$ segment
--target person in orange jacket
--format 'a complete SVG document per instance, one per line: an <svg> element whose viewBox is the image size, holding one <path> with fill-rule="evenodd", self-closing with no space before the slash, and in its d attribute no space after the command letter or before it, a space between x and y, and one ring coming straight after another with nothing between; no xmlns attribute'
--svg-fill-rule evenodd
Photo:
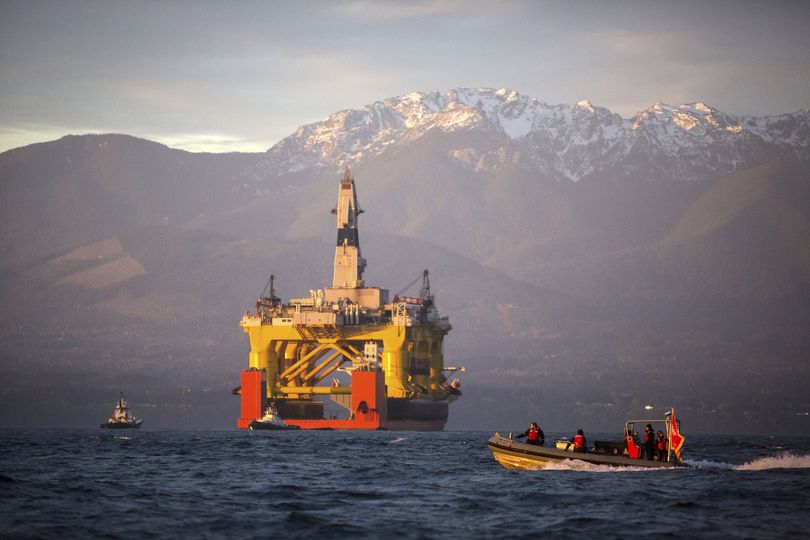
<svg viewBox="0 0 810 540"><path fill-rule="evenodd" d="M530 425L528 430L521 434L517 435L517 438L527 437L527 443L529 444L542 446L544 443L544 434L536 422L532 422Z"/></svg>
<svg viewBox="0 0 810 540"><path fill-rule="evenodd" d="M578 429L576 435L570 439L570 442L573 443L574 448L573 449L574 452L582 453L586 453L586 446L587 442L582 429Z"/></svg>

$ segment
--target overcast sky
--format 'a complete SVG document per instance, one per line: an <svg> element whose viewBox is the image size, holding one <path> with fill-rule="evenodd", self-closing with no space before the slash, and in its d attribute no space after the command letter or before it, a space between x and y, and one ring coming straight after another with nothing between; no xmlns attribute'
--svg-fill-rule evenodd
<svg viewBox="0 0 810 540"><path fill-rule="evenodd" d="M657 101L673 104L703 101L731 114L776 114L810 107L810 2L519 2L412 1L408 2L305 2L97 1L0 1L0 151L73 133L118 132L147 138L192 151L264 151L301 125L322 119L330 113L416 90L447 90L457 87L509 88L549 103L574 103L584 98L627 117Z"/></svg>

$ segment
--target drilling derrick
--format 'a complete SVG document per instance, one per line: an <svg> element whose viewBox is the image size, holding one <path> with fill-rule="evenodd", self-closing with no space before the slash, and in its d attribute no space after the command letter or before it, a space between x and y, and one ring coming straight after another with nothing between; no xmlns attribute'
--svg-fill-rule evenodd
<svg viewBox="0 0 810 540"><path fill-rule="evenodd" d="M286 304L275 296L273 275L270 282L270 297L259 297L255 313L245 312L240 324L250 341L248 369L242 372L241 385L234 392L241 395L242 405L238 427L245 428L261 414L268 402L272 402L287 423L306 429L353 429L442 430L447 420L449 404L460 396L458 379L448 383L445 372L463 371L463 367L444 367L443 340L451 328L447 317L440 317L430 290L429 273L424 270L419 297L394 296L390 301L388 289L366 286L363 278L366 262L361 255L357 217L363 212L358 205L355 183L348 166L339 185L337 205L331 211L336 215L337 239L335 250L332 286L311 291L308 297L291 299ZM324 404L317 396L328 397L344 409L343 418L324 419ZM337 370L351 374L351 384L345 386L336 378L330 379Z"/></svg>
<svg viewBox="0 0 810 540"><path fill-rule="evenodd" d="M337 216L337 243L335 253L333 279L332 288L349 289L363 288L362 274L365 268L366 262L360 255L359 233L357 225L359 215L363 212L358 205L354 182L347 167L339 189L338 202L331 212Z"/></svg>

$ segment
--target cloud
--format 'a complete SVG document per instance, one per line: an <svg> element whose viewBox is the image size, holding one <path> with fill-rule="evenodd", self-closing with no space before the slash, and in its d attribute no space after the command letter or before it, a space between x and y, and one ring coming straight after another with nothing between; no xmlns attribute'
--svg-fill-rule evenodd
<svg viewBox="0 0 810 540"><path fill-rule="evenodd" d="M492 7L492 3L472 2L465 2L458 0L433 0L404 2L396 1L366 1L336 2L329 11L340 17L356 21L403 21L418 18L431 17L443 15L460 14L484 7Z"/></svg>
<svg viewBox="0 0 810 540"><path fill-rule="evenodd" d="M627 117L657 101L675 104L698 101L707 102L728 113L761 115L788 112L800 107L789 104L805 102L810 98L810 59L799 47L787 48L764 43L762 36L755 35L742 39L737 32L709 31L705 26L695 25L687 27L674 25L670 28L658 28L598 30L582 36L590 49L600 52L592 69L580 73L580 85L595 89L588 97ZM771 91L767 94L761 90L767 87ZM804 87L805 99L801 95Z"/></svg>
<svg viewBox="0 0 810 540"><path fill-rule="evenodd" d="M126 134L158 142L172 148L195 152L264 152L276 142L270 139L252 138L227 133L205 132L173 133L151 132L140 132L134 131ZM81 135L110 133L115 131L102 129L82 128L43 124L7 125L0 125L0 146L3 150L16 148L40 142L56 140L66 135Z"/></svg>
<svg viewBox="0 0 810 540"><path fill-rule="evenodd" d="M331 113L416 90L446 90L456 87L508 87L550 103L572 103L585 98L628 116L656 102L706 101L730 113L779 113L810 106L810 43L805 37L810 11L796 4L780 5L780 9L721 1L672 9L664 3L642 5L545 2L462 2L457 0L286 3L247 2L234 5L180 2L150 4L14 3L0 20L0 123L9 126L28 124L63 127L74 133L90 125L100 131L173 137L177 134L199 134L216 142L219 133L230 134L217 144L229 147L239 141L275 141L291 133L300 125L319 120Z"/></svg>
<svg viewBox="0 0 810 540"><path fill-rule="evenodd" d="M145 138L159 142L167 146L192 152L210 152L214 153L225 152L264 152L273 145L270 141L244 138L239 136L219 133L190 133L186 134L160 134L146 135Z"/></svg>
<svg viewBox="0 0 810 540"><path fill-rule="evenodd" d="M0 124L0 152L36 143L58 139L68 134L80 135L100 133L100 131L91 129L79 128L56 125L29 123L23 124Z"/></svg>

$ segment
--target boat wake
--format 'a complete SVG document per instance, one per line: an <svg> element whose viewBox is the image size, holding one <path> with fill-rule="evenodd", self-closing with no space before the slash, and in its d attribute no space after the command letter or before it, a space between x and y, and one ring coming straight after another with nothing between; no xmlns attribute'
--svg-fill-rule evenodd
<svg viewBox="0 0 810 540"><path fill-rule="evenodd" d="M688 459L684 461L688 466L693 468L705 470L730 470L734 468L734 465L728 463L722 462L717 462L705 460L692 460Z"/></svg>
<svg viewBox="0 0 810 540"><path fill-rule="evenodd" d="M737 465L721 462L717 462L698 460L687 460L686 463L692 467L707 470L726 470L749 471L757 471L773 469L799 469L810 468L810 455L798 455L786 452L778 455L759 458L743 464Z"/></svg>
<svg viewBox="0 0 810 540"><path fill-rule="evenodd" d="M619 467L589 463L577 460L567 460L559 462L549 463L541 469L545 471L570 471L596 473L638 472L660 471L668 469L660 468L639 467L629 466Z"/></svg>
<svg viewBox="0 0 810 540"><path fill-rule="evenodd" d="M114 439L121 440L130 440L131 438L127 436L114 436Z"/></svg>
<svg viewBox="0 0 810 540"><path fill-rule="evenodd" d="M406 437L398 437L390 441L387 442L390 444L396 444L402 442L406 440Z"/></svg>
<svg viewBox="0 0 810 540"><path fill-rule="evenodd" d="M759 458L743 464L736 465L728 463L703 460L685 460L686 464L693 468L706 470L760 471L774 469L803 469L810 468L810 455L798 455L788 452L777 455ZM615 467L607 465L599 465L576 460L568 460L560 462L547 464L541 469L545 471L573 471L597 473L602 472L643 472L669 470L673 469L637 467Z"/></svg>
<svg viewBox="0 0 810 540"><path fill-rule="evenodd" d="M797 455L787 452L776 456L765 457L744 464L735 466L735 470L753 471L770 469L785 468L794 468L799 469L810 468L810 455Z"/></svg>

